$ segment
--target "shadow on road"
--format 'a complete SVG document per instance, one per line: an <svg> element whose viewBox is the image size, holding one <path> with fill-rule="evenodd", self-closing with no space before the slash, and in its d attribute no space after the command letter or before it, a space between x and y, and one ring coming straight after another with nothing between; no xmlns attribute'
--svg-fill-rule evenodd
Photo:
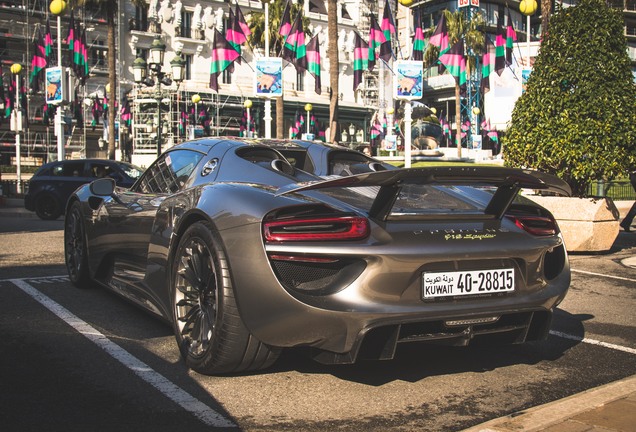
<svg viewBox="0 0 636 432"><path fill-rule="evenodd" d="M395 358L388 361L361 361L352 365L322 365L311 360L303 349L289 349L284 351L276 364L263 373L275 373L293 370L304 373L315 374L330 374L340 379L375 386L380 386L395 381L417 382L428 377L468 372L485 372L517 364L534 365L543 361L553 361L559 359L569 350L580 343L579 341L555 337L550 337L545 341L517 345L452 347L418 344L409 344L398 347ZM592 316L576 316L559 309L555 314L555 324L551 327L574 336L582 338L584 334L583 322Z"/></svg>

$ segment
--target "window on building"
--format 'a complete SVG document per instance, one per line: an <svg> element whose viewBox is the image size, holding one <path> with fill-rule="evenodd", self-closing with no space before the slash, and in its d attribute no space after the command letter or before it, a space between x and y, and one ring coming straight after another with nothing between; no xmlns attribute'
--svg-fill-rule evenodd
<svg viewBox="0 0 636 432"><path fill-rule="evenodd" d="M90 44L89 53L89 63L91 67L93 66L102 67L106 67L106 63L107 51L104 47L104 41L98 40Z"/></svg>
<svg viewBox="0 0 636 432"><path fill-rule="evenodd" d="M312 12L327 15L328 13L325 4L324 0L309 0L309 12Z"/></svg>
<svg viewBox="0 0 636 432"><path fill-rule="evenodd" d="M231 84L232 82L232 73L228 70L232 68L226 68L222 73L222 80L221 82L225 84Z"/></svg>
<svg viewBox="0 0 636 432"><path fill-rule="evenodd" d="M149 59L148 58L149 49L145 48L136 48L135 51L135 56L138 57L142 58L145 60Z"/></svg>
<svg viewBox="0 0 636 432"><path fill-rule="evenodd" d="M187 80L191 80L192 78L192 73L193 55L189 54L190 55L186 55L182 54L183 59L184 57L185 63L185 72L184 79Z"/></svg>
<svg viewBox="0 0 636 432"><path fill-rule="evenodd" d="M181 21L180 32L179 36L182 37L191 38L192 25L192 21L193 13L188 11L182 10L181 17Z"/></svg>
<svg viewBox="0 0 636 432"><path fill-rule="evenodd" d="M296 77L296 90L299 91L304 91L304 85L305 71L300 71L302 72L297 72Z"/></svg>
<svg viewBox="0 0 636 432"><path fill-rule="evenodd" d="M344 3L341 6L341 15L343 19L352 19L352 18L347 9Z"/></svg>
<svg viewBox="0 0 636 432"><path fill-rule="evenodd" d="M147 31L148 27L148 23L147 10L145 7L136 6L135 15L134 19L130 24L130 30Z"/></svg>

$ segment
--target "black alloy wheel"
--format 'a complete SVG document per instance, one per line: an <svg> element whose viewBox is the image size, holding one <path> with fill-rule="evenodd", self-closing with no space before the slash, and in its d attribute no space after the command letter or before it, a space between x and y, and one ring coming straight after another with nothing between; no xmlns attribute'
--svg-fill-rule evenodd
<svg viewBox="0 0 636 432"><path fill-rule="evenodd" d="M40 218L44 220L53 220L58 219L62 212L59 204L56 198L52 195L48 193L45 193L38 196L35 203L35 209L36 215Z"/></svg>
<svg viewBox="0 0 636 432"><path fill-rule="evenodd" d="M80 203L75 201L65 219L64 235L65 259L68 274L71 281L77 287L84 288L88 286L90 282L90 278L88 266L88 253L85 232Z"/></svg>
<svg viewBox="0 0 636 432"><path fill-rule="evenodd" d="M254 338L242 322L235 300L230 269L218 235L209 222L200 221L193 224L183 234L174 257L172 273L172 292L173 322L176 340L187 366L202 374L214 374L262 369L274 363L280 351L267 346Z"/></svg>

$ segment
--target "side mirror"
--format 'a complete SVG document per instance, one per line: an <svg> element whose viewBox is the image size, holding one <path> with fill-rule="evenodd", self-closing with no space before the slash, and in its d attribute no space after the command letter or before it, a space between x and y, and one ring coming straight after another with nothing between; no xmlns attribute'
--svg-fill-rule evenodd
<svg viewBox="0 0 636 432"><path fill-rule="evenodd" d="M90 184L90 190L92 194L99 196L109 196L113 194L115 189L116 184L114 179L110 178L102 178L94 181Z"/></svg>

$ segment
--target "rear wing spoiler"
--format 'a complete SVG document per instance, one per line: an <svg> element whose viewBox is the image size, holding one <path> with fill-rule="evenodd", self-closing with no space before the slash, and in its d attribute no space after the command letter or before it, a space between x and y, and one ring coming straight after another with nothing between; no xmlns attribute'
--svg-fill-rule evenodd
<svg viewBox="0 0 636 432"><path fill-rule="evenodd" d="M313 182L286 185L278 189L276 195L284 195L306 191L330 188L362 187L379 186L380 188L369 212L370 216L385 221L399 194L402 185L407 184L421 185L494 186L497 190L485 210L485 214L501 219L519 191L523 189L531 189L544 191L566 196L571 196L571 188L566 182L550 174L532 170L498 167L459 167L447 166L438 167L409 168L374 172Z"/></svg>

